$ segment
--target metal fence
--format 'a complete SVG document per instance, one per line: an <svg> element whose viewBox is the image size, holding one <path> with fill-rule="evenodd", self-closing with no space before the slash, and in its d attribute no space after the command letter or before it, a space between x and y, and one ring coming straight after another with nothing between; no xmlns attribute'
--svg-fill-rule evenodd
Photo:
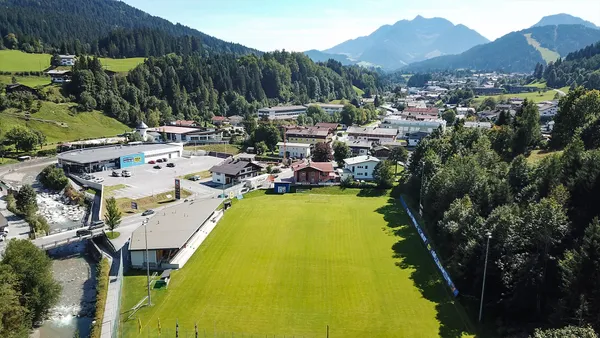
<svg viewBox="0 0 600 338"><path fill-rule="evenodd" d="M119 268L117 277L118 283L118 292L115 293L116 296L117 308L111 336L115 338L119 336L120 316L121 302L121 295L123 284L123 268L124 264L123 257L123 248L119 252Z"/></svg>

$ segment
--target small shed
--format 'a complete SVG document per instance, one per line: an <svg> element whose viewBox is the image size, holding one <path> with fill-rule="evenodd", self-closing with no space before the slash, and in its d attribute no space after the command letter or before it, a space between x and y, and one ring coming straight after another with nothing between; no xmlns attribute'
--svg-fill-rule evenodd
<svg viewBox="0 0 600 338"><path fill-rule="evenodd" d="M170 281L172 269L167 269L162 272L162 273L159 280L155 283L155 287L159 288L165 286L163 287L167 287Z"/></svg>
<svg viewBox="0 0 600 338"><path fill-rule="evenodd" d="M275 182L274 185L274 193L281 194L290 193L291 189L291 183L289 182Z"/></svg>

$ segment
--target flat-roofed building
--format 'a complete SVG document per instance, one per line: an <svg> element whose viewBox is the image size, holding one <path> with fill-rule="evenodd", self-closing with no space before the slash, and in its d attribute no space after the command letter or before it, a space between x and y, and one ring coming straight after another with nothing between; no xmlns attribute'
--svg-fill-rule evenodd
<svg viewBox="0 0 600 338"><path fill-rule="evenodd" d="M258 110L258 114L259 118L267 118L271 120L284 119L297 119L298 115L306 113L306 106L276 106L274 107L270 107L262 108Z"/></svg>
<svg viewBox="0 0 600 338"><path fill-rule="evenodd" d="M299 128L293 128L286 130L285 135L287 141L294 143L301 143L314 145L314 144L322 142L324 143L331 142L332 135L328 128L323 128L313 127L305 128L301 127Z"/></svg>
<svg viewBox="0 0 600 338"><path fill-rule="evenodd" d="M338 104L333 104L317 103L313 103L306 106L309 107L314 105L315 106L319 106L325 112L328 114L332 115L337 112L340 113L343 109L344 105Z"/></svg>
<svg viewBox="0 0 600 338"><path fill-rule="evenodd" d="M372 147L372 143L371 141L359 140L346 140L345 142L348 146L352 152L353 155L368 155Z"/></svg>
<svg viewBox="0 0 600 338"><path fill-rule="evenodd" d="M152 144L130 145L123 145L104 147L88 148L64 152L58 154L58 165L68 173L91 172L95 172L114 169L121 169L141 165L160 158L166 158L171 159L181 157L183 150L183 144L169 143L167 144Z"/></svg>
<svg viewBox="0 0 600 338"><path fill-rule="evenodd" d="M398 131L400 137L404 138L408 137L409 134L417 132L425 132L430 133L441 126L445 131L446 125L446 121L441 119L431 120L418 120L406 119L401 116L389 116L384 118L383 122L379 127L389 129L394 129Z"/></svg>
<svg viewBox="0 0 600 338"><path fill-rule="evenodd" d="M394 141L399 131L392 129L381 128L367 127L356 127L352 126L347 129L348 139L352 141L355 140L361 140L381 143L385 141Z"/></svg>

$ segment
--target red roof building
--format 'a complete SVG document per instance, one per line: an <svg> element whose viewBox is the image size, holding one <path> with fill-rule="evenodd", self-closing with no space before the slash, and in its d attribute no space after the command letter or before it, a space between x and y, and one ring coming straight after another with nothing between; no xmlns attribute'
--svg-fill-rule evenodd
<svg viewBox="0 0 600 338"><path fill-rule="evenodd" d="M291 166L294 173L294 179L296 184L300 184L317 185L325 183L335 183L339 181L339 177L334 170L332 162L319 162L305 161Z"/></svg>

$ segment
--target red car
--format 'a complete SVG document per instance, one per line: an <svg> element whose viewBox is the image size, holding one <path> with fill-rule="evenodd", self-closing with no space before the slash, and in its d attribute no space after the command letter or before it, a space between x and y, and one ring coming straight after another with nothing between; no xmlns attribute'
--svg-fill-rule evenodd
<svg viewBox="0 0 600 338"><path fill-rule="evenodd" d="M153 160L152 160L147 163L149 164L153 164L157 163Z"/></svg>
<svg viewBox="0 0 600 338"><path fill-rule="evenodd" d="M161 163L164 161L161 159L157 159L156 161L157 163Z"/></svg>

